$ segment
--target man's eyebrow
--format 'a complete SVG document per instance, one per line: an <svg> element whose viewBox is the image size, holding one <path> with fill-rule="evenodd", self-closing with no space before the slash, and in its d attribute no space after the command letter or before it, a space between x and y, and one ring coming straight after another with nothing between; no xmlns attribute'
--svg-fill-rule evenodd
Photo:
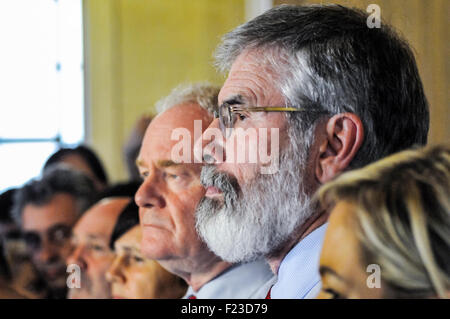
<svg viewBox="0 0 450 319"><path fill-rule="evenodd" d="M329 273L343 281L345 281L345 279L343 278L338 274L331 268L326 266L320 266L319 271L320 275L323 276L324 276Z"/></svg>
<svg viewBox="0 0 450 319"><path fill-rule="evenodd" d="M145 165L144 161L139 158L137 158L135 163L137 167L141 167L145 166Z"/></svg>
<svg viewBox="0 0 450 319"><path fill-rule="evenodd" d="M123 246L116 247L122 249L124 252L129 253L134 252L138 252L141 251L137 248L131 245L130 246L126 245L121 245Z"/></svg>
<svg viewBox="0 0 450 319"><path fill-rule="evenodd" d="M236 105L236 104L240 105L241 104L245 104L245 100L243 96L239 94L238 95L234 95L224 100L222 103L226 103L232 105Z"/></svg>
<svg viewBox="0 0 450 319"><path fill-rule="evenodd" d="M177 163L171 160L161 160L157 162L157 166L160 167L168 167L180 165L182 163Z"/></svg>

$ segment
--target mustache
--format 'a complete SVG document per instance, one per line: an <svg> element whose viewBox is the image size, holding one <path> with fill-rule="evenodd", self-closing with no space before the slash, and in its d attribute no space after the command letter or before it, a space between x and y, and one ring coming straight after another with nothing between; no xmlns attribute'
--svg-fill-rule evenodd
<svg viewBox="0 0 450 319"><path fill-rule="evenodd" d="M225 204L231 204L239 198L239 194L242 194L241 189L236 178L226 173L217 171L216 167L213 165L205 165L202 169L200 177L201 184L205 187L215 187L222 191L225 200Z"/></svg>
<svg viewBox="0 0 450 319"><path fill-rule="evenodd" d="M240 193L240 187L235 177L223 172L219 172L214 165L206 165L202 167L200 178L201 184L205 187L215 187L219 189L223 192L232 191L236 193Z"/></svg>

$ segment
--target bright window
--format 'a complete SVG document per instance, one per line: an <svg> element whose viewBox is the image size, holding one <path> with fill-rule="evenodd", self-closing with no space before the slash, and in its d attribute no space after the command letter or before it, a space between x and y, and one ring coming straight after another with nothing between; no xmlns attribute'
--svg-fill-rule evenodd
<svg viewBox="0 0 450 319"><path fill-rule="evenodd" d="M83 72L82 5L81 0L1 0L0 5L0 162L0 191L20 185L39 174L46 159L60 146L79 144L84 138Z"/></svg>

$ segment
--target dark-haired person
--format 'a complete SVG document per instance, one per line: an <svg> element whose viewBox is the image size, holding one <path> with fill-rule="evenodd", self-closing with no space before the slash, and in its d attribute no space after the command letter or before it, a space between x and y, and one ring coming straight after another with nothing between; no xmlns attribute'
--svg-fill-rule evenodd
<svg viewBox="0 0 450 319"><path fill-rule="evenodd" d="M11 233L15 233L19 231L19 229L12 216L11 212L13 204L13 196L17 189L10 189L0 194L0 242L5 237L6 237Z"/></svg>
<svg viewBox="0 0 450 319"><path fill-rule="evenodd" d="M318 188L344 171L357 168L415 144L422 145L426 143L429 124L429 110L413 54L408 45L384 22L380 28L368 28L368 14L364 11L333 5L296 6L283 5L274 8L233 30L224 37L216 52L216 62L220 70L230 72L218 96L219 106L218 116L204 133L204 158L213 166L205 166L202 171L202 183L208 191L196 210L196 223L199 233L212 251L225 260L233 262L253 260L264 256L279 279L269 292L271 298L314 298L320 290L320 276L318 272L319 255L326 228L328 214L311 204L311 197ZM253 162L235 160L229 150L236 150L237 146L243 146L244 150L241 155L253 155L252 148L276 154L274 170L266 170L267 163L260 157ZM218 132L211 143L208 136L213 130ZM243 132L256 132L239 139ZM222 147L225 142L235 148Z"/></svg>
<svg viewBox="0 0 450 319"><path fill-rule="evenodd" d="M126 207L119 217L111 237L110 246L115 252L115 258L106 275L107 279L111 284L112 297L115 299L175 299L180 298L185 294L187 287L186 283L180 278L170 273L160 266L156 261L147 258L141 253L142 230L139 224L139 210L133 200Z"/></svg>
<svg viewBox="0 0 450 319"><path fill-rule="evenodd" d="M46 298L47 288L43 279L36 270L19 228L12 217L11 212L13 204L13 198L17 189L10 189L0 195L0 288L0 299L7 296L4 294L11 293L8 297L19 296L22 298Z"/></svg>
<svg viewBox="0 0 450 319"><path fill-rule="evenodd" d="M61 164L67 165L82 172L92 179L98 192L102 190L108 185L108 179L107 174L100 159L92 149L85 145L81 145L74 148L61 148L47 159L47 160L43 167L44 172L50 167Z"/></svg>
<svg viewBox="0 0 450 319"><path fill-rule="evenodd" d="M320 271L323 284L320 298L450 298L450 144L416 150L407 150L388 157L365 167L342 175L319 190L319 196L324 208L332 209L320 259Z"/></svg>
<svg viewBox="0 0 450 319"><path fill-rule="evenodd" d="M44 278L40 275L31 259L29 252L23 239L19 237L16 238L10 237L0 244L0 299L2 299L2 293L13 293L8 297L13 298L42 299L46 298L48 293L48 288Z"/></svg>
<svg viewBox="0 0 450 319"><path fill-rule="evenodd" d="M66 292L66 268L65 261L71 250L70 240L73 227L81 215L92 202L95 192L95 188L90 178L78 171L60 167L52 167L47 170L40 179L33 179L18 190L14 196L14 205L12 209L12 214L23 233L23 237L32 256L33 261L49 287L49 298L65 298Z"/></svg>
<svg viewBox="0 0 450 319"><path fill-rule="evenodd" d="M69 288L68 298L73 299L111 299L111 288L109 283L106 279L106 273L110 266L114 258L114 251L111 249L110 244L112 234L119 217L130 202L132 198L122 197L106 198L95 204L87 211L83 215L74 227L72 238L73 251L67 259L67 266L76 265L79 267L79 278L80 287L74 286Z"/></svg>

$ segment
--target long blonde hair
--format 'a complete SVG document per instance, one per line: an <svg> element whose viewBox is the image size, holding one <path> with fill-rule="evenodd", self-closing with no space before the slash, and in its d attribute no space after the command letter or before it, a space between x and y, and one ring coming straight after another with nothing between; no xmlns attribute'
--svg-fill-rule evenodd
<svg viewBox="0 0 450 319"><path fill-rule="evenodd" d="M447 298L450 285L450 144L414 150L403 151L360 169L345 173L319 190L317 195L322 205L328 206L341 200L349 201L357 206L355 215L359 230L355 230L360 241L363 261L369 263L377 263L381 268L381 278L388 286L385 297L429 297L436 296Z"/></svg>

